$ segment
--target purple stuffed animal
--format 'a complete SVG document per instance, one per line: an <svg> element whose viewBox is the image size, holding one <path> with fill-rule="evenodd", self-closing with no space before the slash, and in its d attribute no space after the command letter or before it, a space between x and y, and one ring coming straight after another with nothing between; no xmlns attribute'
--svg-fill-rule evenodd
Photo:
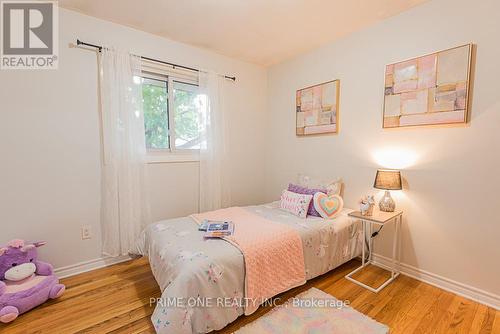
<svg viewBox="0 0 500 334"><path fill-rule="evenodd" d="M45 244L44 242L38 242L27 244L22 240L17 239L10 241L6 247L0 247L0 322L4 323L8 323L16 319L18 315L26 312L50 299L54 299L59 297L65 292L65 286L59 283L58 278L53 275L53 267L49 264L37 260L37 248Z"/></svg>

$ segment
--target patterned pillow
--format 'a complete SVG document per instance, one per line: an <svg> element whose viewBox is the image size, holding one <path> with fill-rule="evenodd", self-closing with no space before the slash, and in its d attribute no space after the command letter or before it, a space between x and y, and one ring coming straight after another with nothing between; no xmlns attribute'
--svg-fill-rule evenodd
<svg viewBox="0 0 500 334"><path fill-rule="evenodd" d="M312 195L303 194L299 194L286 190L284 190L281 195L280 208L293 214L301 218L306 218L308 209L313 197Z"/></svg>
<svg viewBox="0 0 500 334"><path fill-rule="evenodd" d="M336 216L342 211L343 207L343 200L341 196L335 195L328 195L321 193L315 193L313 200L313 204L315 208L320 214L322 218L328 219L332 219Z"/></svg>
<svg viewBox="0 0 500 334"><path fill-rule="evenodd" d="M326 189L312 189L302 186L290 183L287 190L298 194L313 195L318 192L325 193L326 195L327 191ZM316 209L315 210L312 200L309 206L307 214L312 216L319 217L320 217L320 215Z"/></svg>

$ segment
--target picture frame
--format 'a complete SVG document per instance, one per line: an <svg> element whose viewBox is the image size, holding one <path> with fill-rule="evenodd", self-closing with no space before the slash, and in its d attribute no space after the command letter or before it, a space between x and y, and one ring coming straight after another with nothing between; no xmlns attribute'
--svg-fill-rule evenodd
<svg viewBox="0 0 500 334"><path fill-rule="evenodd" d="M340 87L340 80L336 79L300 89L296 91L296 136L303 136L327 134L337 134L339 131L339 109Z"/></svg>
<svg viewBox="0 0 500 334"><path fill-rule="evenodd" d="M383 129L429 126L466 124L469 120L470 108L469 104L471 85L471 78L473 43L466 44L434 52L386 65L384 75L384 99L382 119L382 125Z"/></svg>

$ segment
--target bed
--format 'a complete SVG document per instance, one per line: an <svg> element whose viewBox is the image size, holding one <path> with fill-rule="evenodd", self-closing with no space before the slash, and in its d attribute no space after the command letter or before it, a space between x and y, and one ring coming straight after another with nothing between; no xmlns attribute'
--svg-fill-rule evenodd
<svg viewBox="0 0 500 334"><path fill-rule="evenodd" d="M198 225L192 217L186 217L162 221L149 225L142 233L137 245L137 253L149 257L151 269L162 291L162 296L157 302L152 317L153 325L158 333L205 333L223 328L245 312L244 303L238 302L245 299L245 259L241 251L231 243L221 239L203 239L203 232L198 232ZM361 248L360 224L348 217L349 209L344 209L333 221L314 217L302 219L279 209L276 202L264 205L243 207L250 213L277 223L284 224L296 231L302 241L306 280L314 278L333 269L359 255Z"/></svg>

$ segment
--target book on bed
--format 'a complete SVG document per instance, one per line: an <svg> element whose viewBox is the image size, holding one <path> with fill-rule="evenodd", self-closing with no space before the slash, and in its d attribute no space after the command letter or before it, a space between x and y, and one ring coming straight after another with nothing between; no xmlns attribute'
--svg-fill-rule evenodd
<svg viewBox="0 0 500 334"><path fill-rule="evenodd" d="M213 238L229 236L234 233L234 224L230 221L217 221L205 220L200 224L199 229L201 231L205 231L204 238Z"/></svg>

